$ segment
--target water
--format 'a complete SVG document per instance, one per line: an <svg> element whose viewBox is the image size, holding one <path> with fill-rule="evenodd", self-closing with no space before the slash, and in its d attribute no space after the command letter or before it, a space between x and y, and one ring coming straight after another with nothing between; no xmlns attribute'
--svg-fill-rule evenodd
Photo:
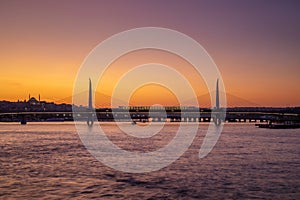
<svg viewBox="0 0 300 200"><path fill-rule="evenodd" d="M67 199L71 198L84 199L216 199L300 199L300 142L299 129L281 130L260 129L251 124L226 124L218 142L211 153L203 159L199 159L198 155L207 125L201 125L198 134L190 147L179 160L164 168L155 172L140 174L133 174L117 171L104 165L90 155L82 144L73 124L63 123L59 124L51 123L46 124L30 123L24 127L18 124L0 124L0 199L10 198L19 199ZM149 139L135 139L121 133L119 129L112 123L105 123L103 126L109 137L114 143L127 150L143 152L156 150L169 142L177 129L177 125L167 125L161 133Z"/></svg>

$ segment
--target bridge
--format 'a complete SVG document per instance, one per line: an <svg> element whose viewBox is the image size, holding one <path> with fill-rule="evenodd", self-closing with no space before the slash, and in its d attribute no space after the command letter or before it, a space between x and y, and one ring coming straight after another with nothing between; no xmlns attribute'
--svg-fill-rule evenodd
<svg viewBox="0 0 300 200"><path fill-rule="evenodd" d="M300 108L296 110L294 109L285 109L249 108L227 108L225 113L225 108L220 108L219 95L219 90L218 79L216 83L216 91L215 108L181 107L144 107L133 106L129 107L124 106L116 108L102 108L94 109L92 99L92 83L89 79L88 106L77 108L75 112L70 110L68 111L33 111L11 112L6 112L0 113L0 121L15 122L20 122L24 124L28 121L72 121L75 119L81 121L86 121L89 126L93 125L94 121L113 121L136 122L200 122L209 122L213 121L216 125L220 125L223 122L260 122L283 121L295 121L300 122Z"/></svg>
<svg viewBox="0 0 300 200"><path fill-rule="evenodd" d="M103 121L114 122L112 121L131 122L133 121L138 122L198 122L210 122L216 120L212 114L211 109L200 109L192 108L184 110L180 109L168 110L163 109L159 110L153 110L143 109L143 110L131 108L130 110L119 108L112 109L108 108L98 109L93 113L97 116L90 116L94 114L87 110L75 114L78 121L86 121L91 126L96 118L99 121ZM271 111L267 112L255 111L235 111L227 110L226 113L225 122L258 122L281 121L296 121L300 122L300 114L298 113L277 112ZM0 116L3 122L21 122L22 120L31 121L73 121L74 117L74 113L70 111L60 112L29 112L7 113L1 113ZM219 121L217 124L222 122Z"/></svg>

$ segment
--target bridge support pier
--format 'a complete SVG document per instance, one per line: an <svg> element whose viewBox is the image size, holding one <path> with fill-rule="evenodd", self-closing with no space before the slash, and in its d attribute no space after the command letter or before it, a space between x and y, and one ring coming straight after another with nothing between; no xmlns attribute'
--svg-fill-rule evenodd
<svg viewBox="0 0 300 200"><path fill-rule="evenodd" d="M87 124L89 127L93 126L94 122L92 114L90 114L87 119Z"/></svg>
<svg viewBox="0 0 300 200"><path fill-rule="evenodd" d="M21 126L22 125L26 125L27 123L26 117L24 116L23 116L20 121Z"/></svg>
<svg viewBox="0 0 300 200"><path fill-rule="evenodd" d="M221 118L217 115L213 117L213 120L216 126L219 126L222 122Z"/></svg>

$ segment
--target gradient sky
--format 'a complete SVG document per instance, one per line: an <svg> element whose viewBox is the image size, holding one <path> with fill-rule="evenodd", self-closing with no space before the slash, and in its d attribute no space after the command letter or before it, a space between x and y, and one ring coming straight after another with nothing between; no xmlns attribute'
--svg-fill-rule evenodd
<svg viewBox="0 0 300 200"><path fill-rule="evenodd" d="M179 1L142 0L114 1L78 1L74 0L66 1L29 1L0 0L0 65L1 69L0 78L1 90L0 99L16 101L26 99L29 93L33 96L41 95L42 99L55 100L60 100L72 95L73 83L78 69L86 56L97 44L112 35L132 28L152 26L174 29L190 36L200 43L211 56L221 71L227 92L262 106L300 106L300 1L251 0L247 1L201 1L197 0ZM153 94L157 91L165 97L161 102L169 98L176 103L176 98L166 89L153 86L139 88L134 94L131 101L140 104L147 99L147 104L155 103L146 94ZM106 85L99 91L109 95L113 84L124 71L123 66L135 62L128 58L122 62L122 57L112 68L114 78L106 77ZM200 79L190 77L197 95L201 96L207 92ZM146 52L144 56L153 56L157 61L162 60L156 52ZM177 66L177 70L186 71L187 65ZM196 87L198 79L200 88ZM164 60L170 56L165 54Z"/></svg>

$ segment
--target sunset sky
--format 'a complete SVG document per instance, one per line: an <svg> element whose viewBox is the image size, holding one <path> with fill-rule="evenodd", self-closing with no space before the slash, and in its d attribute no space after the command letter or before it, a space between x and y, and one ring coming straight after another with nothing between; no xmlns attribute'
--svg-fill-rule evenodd
<svg viewBox="0 0 300 200"><path fill-rule="evenodd" d="M29 94L36 97L40 94L42 99L50 100L59 102L71 96L76 75L84 59L95 46L110 36L129 29L141 27L162 27L172 29L183 33L191 37L201 44L208 52L218 67L222 75L227 93L236 97L230 104L240 106L237 99L243 99L261 106L300 106L300 1L282 0L220 1L212 1L190 0L186 1L134 0L89 1L65 0L60 1L0 0L0 65L1 69L0 78L1 89L0 100L9 100L14 101L27 99ZM195 76L189 63L167 52L161 52L153 50L147 50L126 55L115 61L97 87L97 92L110 95L117 80L128 70L137 65L149 62L159 62L173 67L188 78L198 96L205 95L207 90L201 77ZM152 104L156 102L169 105L177 103L176 97L168 89L155 85L148 85L140 88L131 96L131 104Z"/></svg>

